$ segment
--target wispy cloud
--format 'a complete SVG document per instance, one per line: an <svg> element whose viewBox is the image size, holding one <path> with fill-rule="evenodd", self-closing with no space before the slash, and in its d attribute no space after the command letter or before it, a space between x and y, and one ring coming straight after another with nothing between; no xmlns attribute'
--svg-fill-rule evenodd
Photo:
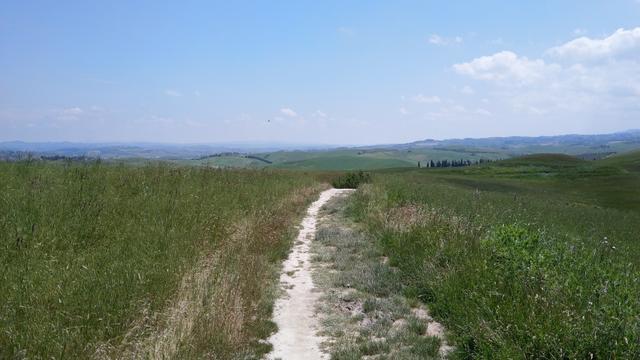
<svg viewBox="0 0 640 360"><path fill-rule="evenodd" d="M328 115L324 112L321 110L316 110L312 115L312 117L317 118L324 119L328 117Z"/></svg>
<svg viewBox="0 0 640 360"><path fill-rule="evenodd" d="M293 109L289 108L284 108L280 109L280 111L281 114L288 117L293 118L297 117L298 115Z"/></svg>
<svg viewBox="0 0 640 360"><path fill-rule="evenodd" d="M69 107L71 108L66 108L61 110L60 113L64 115L80 115L84 113L84 111L82 108L78 107Z"/></svg>
<svg viewBox="0 0 640 360"><path fill-rule="evenodd" d="M463 43L464 39L460 36L448 37L444 37L437 34L433 34L429 36L428 41L430 44L438 46L443 46L459 44Z"/></svg>
<svg viewBox="0 0 640 360"><path fill-rule="evenodd" d="M575 36L582 36L587 34L588 32L589 31L583 28L577 28L573 30L572 34Z"/></svg>
<svg viewBox="0 0 640 360"><path fill-rule="evenodd" d="M101 107L93 105L84 107L74 106L54 109L50 110L43 114L43 118L50 119L54 121L70 122L83 121L94 121L99 119L106 111Z"/></svg>
<svg viewBox="0 0 640 360"><path fill-rule="evenodd" d="M475 94L475 90L470 86L466 85L459 91L463 94L467 95L471 95Z"/></svg>
<svg viewBox="0 0 640 360"><path fill-rule="evenodd" d="M435 96L429 96L421 94L419 94L412 97L411 100L418 103L423 103L432 104L441 103L442 101L441 97Z"/></svg>
<svg viewBox="0 0 640 360"><path fill-rule="evenodd" d="M164 92L165 95L172 97L182 97L182 93L178 91L171 89L166 89Z"/></svg>
<svg viewBox="0 0 640 360"><path fill-rule="evenodd" d="M479 115L487 116L491 116L492 114L491 112L487 110L482 108L477 108L479 109L476 109L475 113Z"/></svg>

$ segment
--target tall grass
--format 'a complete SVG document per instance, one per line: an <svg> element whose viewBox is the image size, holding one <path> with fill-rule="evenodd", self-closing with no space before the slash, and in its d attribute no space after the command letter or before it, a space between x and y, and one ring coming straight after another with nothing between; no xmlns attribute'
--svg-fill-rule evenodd
<svg viewBox="0 0 640 360"><path fill-rule="evenodd" d="M231 356L233 347L250 353L255 347L257 338L268 334L270 309L269 292L275 278L273 268L286 253L291 240L292 224L318 189L316 180L305 174L262 171L227 171L198 168L173 168L162 165L139 167L114 166L97 163L56 165L33 162L0 164L0 358L26 357L33 358L93 357L98 349L106 347L108 356L118 356L122 343L131 340L126 336L138 325L143 324L149 333L168 326L170 320L162 314L184 290L185 277L205 271L208 280L212 273L218 274L204 291L206 298L215 298L223 291L222 286L237 286L233 310L242 318L225 316L219 308L214 322L187 327L195 333L189 342L207 335L205 330L232 328L236 331L217 331L216 341L200 341L207 345L188 344L192 356L217 353L220 358ZM225 265L214 262L224 253ZM203 317L213 310L206 308Z"/></svg>
<svg viewBox="0 0 640 360"><path fill-rule="evenodd" d="M620 210L602 205L611 201L592 196L593 192L604 193L602 178L527 182L523 179L497 180L491 173L484 176L461 176L462 172L448 173L411 171L381 174L356 194L350 211L355 218L366 223L393 265L399 267L406 295L428 303L434 316L441 320L453 335L459 358L639 358L640 353L640 273L637 260L639 251L637 226L640 222L640 214L634 210ZM607 186L617 187L615 180Z"/></svg>

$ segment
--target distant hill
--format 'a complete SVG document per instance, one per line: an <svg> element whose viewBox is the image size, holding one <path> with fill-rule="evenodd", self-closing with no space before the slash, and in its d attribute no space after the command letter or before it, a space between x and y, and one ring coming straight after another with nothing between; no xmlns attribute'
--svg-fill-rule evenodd
<svg viewBox="0 0 640 360"><path fill-rule="evenodd" d="M613 147L627 146L629 149L640 148L640 129L635 129L609 134L583 135L576 134L549 136L528 137L522 136L454 139L438 140L428 139L402 144L398 144L363 147L364 148L372 148L381 147L397 149L428 148L463 148L468 149L473 148L491 150L511 151L517 153L536 153L541 151L546 152L555 152L579 154L588 149L605 151ZM569 151L553 151L557 149L565 149Z"/></svg>
<svg viewBox="0 0 640 360"><path fill-rule="evenodd" d="M427 166L433 162L453 162L476 163L517 157L533 154L565 154L584 160L606 159L621 154L640 149L640 130L630 130L611 134L589 135L569 135L526 137L521 136L435 140L427 139L409 143L350 147L333 147L326 145L256 144L247 143L227 144L185 144L119 143L86 144L65 142L55 143L38 143L10 142L0 143L0 160L15 160L30 156L47 160L53 157L116 159L130 161L160 160L173 162L182 165L221 167L262 168L266 167L311 170L335 170L372 169Z"/></svg>
<svg viewBox="0 0 640 360"><path fill-rule="evenodd" d="M259 152L268 152L286 149L301 149L308 150L325 149L331 147L326 145L292 144L266 143L235 143L213 144L175 144L153 143L85 143L63 142L32 142L13 141L9 142L0 142L0 160L12 153L14 157L29 154L36 156L49 156L53 155L71 157L85 156L91 158L116 159L141 158L146 159L173 160L195 159L222 153L241 153L245 154Z"/></svg>

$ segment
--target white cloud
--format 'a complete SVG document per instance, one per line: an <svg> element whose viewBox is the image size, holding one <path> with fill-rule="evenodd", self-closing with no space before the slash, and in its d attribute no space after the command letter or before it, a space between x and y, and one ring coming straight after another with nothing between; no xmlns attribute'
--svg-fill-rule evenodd
<svg viewBox="0 0 640 360"><path fill-rule="evenodd" d="M105 110L98 106L93 105L91 106L83 107L75 106L55 109L49 110L47 115L45 115L46 118L50 117L52 119L61 121L65 122L88 121L95 121L99 119L102 114L104 114Z"/></svg>
<svg viewBox="0 0 640 360"><path fill-rule="evenodd" d="M460 36L450 37L452 38L443 37L437 34L433 34L429 36L428 41L430 44L440 46L459 44L463 43L464 39Z"/></svg>
<svg viewBox="0 0 640 360"><path fill-rule="evenodd" d="M577 28L573 30L573 35L576 36L582 36L588 33L588 31L586 29L582 28Z"/></svg>
<svg viewBox="0 0 640 360"><path fill-rule="evenodd" d="M554 47L548 50L548 54L555 58L576 61L583 61L598 60L606 58L610 58L619 57L627 55L640 55L640 27L631 30L619 29L609 36L601 39L595 39L587 37L581 37L566 43L560 46Z"/></svg>
<svg viewBox="0 0 640 360"><path fill-rule="evenodd" d="M475 113L481 115L486 116L490 116L493 114L489 111L485 109L479 108L477 109L476 109Z"/></svg>
<svg viewBox="0 0 640 360"><path fill-rule="evenodd" d="M61 110L61 114L71 116L80 115L84 113L84 110L79 107L72 107L70 108L66 108Z"/></svg>
<svg viewBox="0 0 640 360"><path fill-rule="evenodd" d="M434 34L429 37L428 41L430 44L439 45L443 44L445 40L438 35Z"/></svg>
<svg viewBox="0 0 640 360"><path fill-rule="evenodd" d="M402 107L400 108L399 109L399 113L402 115L408 115L409 113L409 112L406 108Z"/></svg>
<svg viewBox="0 0 640 360"><path fill-rule="evenodd" d="M427 96L422 94L418 94L418 95L411 97L412 101L419 103L426 103L430 104L441 103L442 101L440 97L436 96Z"/></svg>
<svg viewBox="0 0 640 360"><path fill-rule="evenodd" d="M135 119L132 121L136 124L143 125L166 126L174 125L176 122L173 118L162 116L152 114Z"/></svg>
<svg viewBox="0 0 640 360"><path fill-rule="evenodd" d="M493 55L480 57L466 63L457 64L453 65L454 70L460 74L469 76L475 79L497 81L513 84L526 84L535 82L544 78L549 72L553 72L557 70L557 66L553 65L547 65L542 59L530 60L526 57L521 57L510 51L503 51Z"/></svg>
<svg viewBox="0 0 640 360"><path fill-rule="evenodd" d="M284 115L285 116L292 118L297 117L298 115L295 111L289 108L282 108L281 110L280 108L280 113Z"/></svg>
<svg viewBox="0 0 640 360"><path fill-rule="evenodd" d="M182 95L183 94L175 90L170 89L166 89L164 92L165 95L172 97L181 97Z"/></svg>
<svg viewBox="0 0 640 360"><path fill-rule="evenodd" d="M475 94L475 90L470 86L466 85L459 91L463 94L467 95L471 95Z"/></svg>
<svg viewBox="0 0 640 360"><path fill-rule="evenodd" d="M507 51L488 56L479 57L468 62L453 65L454 70L460 74L478 80L485 81L494 87L489 89L496 102L492 102L493 106L503 105L517 113L548 118L582 120L589 118L596 121L621 119L640 116L640 56L628 56L640 50L640 28L632 30L617 30L611 35L601 39L579 38L548 50L544 53L558 62L541 59L532 59Z"/></svg>
<svg viewBox="0 0 640 360"><path fill-rule="evenodd" d="M316 110L312 115L312 117L323 119L327 118L329 116L326 113L320 110Z"/></svg>

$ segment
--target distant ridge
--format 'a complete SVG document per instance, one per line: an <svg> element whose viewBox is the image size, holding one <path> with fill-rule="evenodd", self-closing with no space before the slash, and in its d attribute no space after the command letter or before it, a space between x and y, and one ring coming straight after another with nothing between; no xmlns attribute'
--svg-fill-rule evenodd
<svg viewBox="0 0 640 360"><path fill-rule="evenodd" d="M55 142L40 142L32 143L20 141L0 142L0 159L20 158L27 153L39 156L84 157L93 158L116 159L137 158L167 160L199 159L218 154L235 153L244 155L261 156L250 158L267 164L271 164L261 155L282 151L297 151L321 153L336 150L356 151L360 156L363 151L380 150L408 151L415 150L442 150L455 153L459 152L481 154L485 153L500 154L502 158L537 153L563 153L589 159L601 158L617 153L640 149L640 128L607 134L585 135L577 134L542 136L521 136L447 139L443 140L427 139L401 144L390 144L359 146L347 146L259 143L181 144L146 143L142 142L122 143L113 142L97 143Z"/></svg>
<svg viewBox="0 0 640 360"><path fill-rule="evenodd" d="M32 153L38 155L57 155L71 157L83 156L109 158L138 158L161 159L187 159L203 157L218 153L242 153L246 154L260 152L269 152L281 150L322 150L338 147L329 145L261 143L232 143L210 144L178 144L131 142L80 143L76 142L35 142L9 141L0 143L0 152L9 152Z"/></svg>
<svg viewBox="0 0 640 360"><path fill-rule="evenodd" d="M518 136L498 137L476 138L457 138L440 140L430 139L419 140L410 143L368 146L360 147L361 148L384 148L399 149L447 147L472 147L498 149L511 148L519 148L527 146L571 145L579 145L592 146L597 144L606 145L607 143L616 141L636 143L640 144L640 129L632 129L624 131L607 134L594 134L590 135L576 134L541 136Z"/></svg>

